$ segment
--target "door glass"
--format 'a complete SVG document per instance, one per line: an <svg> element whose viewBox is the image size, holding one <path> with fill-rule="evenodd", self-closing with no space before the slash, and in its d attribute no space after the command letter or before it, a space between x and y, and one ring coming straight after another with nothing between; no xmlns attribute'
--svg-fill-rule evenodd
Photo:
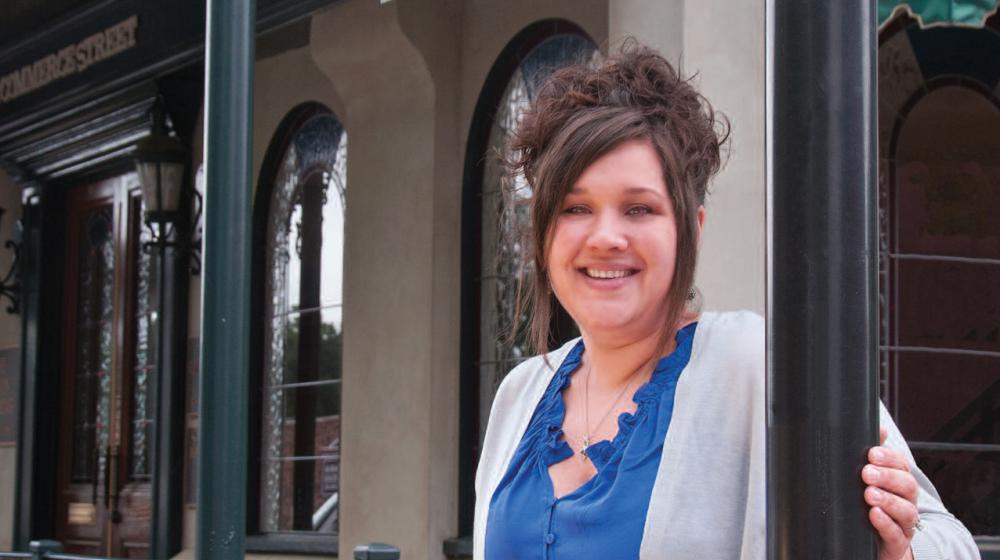
<svg viewBox="0 0 1000 560"><path fill-rule="evenodd" d="M78 289L76 354L74 424L72 476L74 482L93 482L96 490L104 480L108 456L103 451L107 449L111 438L111 406L113 343L112 317L113 312L114 254L112 207L109 203L89 211L80 222L77 285Z"/></svg>
<svg viewBox="0 0 1000 560"><path fill-rule="evenodd" d="M135 268L134 277L134 295L131 307L133 314L132 318L134 349L131 358L131 407L129 459L129 479L133 481L149 481L151 473L150 453L153 430L153 408L151 384L154 378L157 352L158 312L154 295L158 293L156 269L152 266L155 250L147 247L152 237L148 228L143 227L141 222L142 210L141 198L135 196L130 199L132 221L130 237L133 241L130 248Z"/></svg>

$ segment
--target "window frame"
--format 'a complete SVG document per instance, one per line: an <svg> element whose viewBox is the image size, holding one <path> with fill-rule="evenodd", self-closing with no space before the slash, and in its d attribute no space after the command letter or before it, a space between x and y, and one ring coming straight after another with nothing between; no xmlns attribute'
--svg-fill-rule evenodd
<svg viewBox="0 0 1000 560"><path fill-rule="evenodd" d="M339 534L300 532L264 532L260 531L263 415L264 352L265 331L271 322L252 321L250 331L250 347L257 350L251 352L249 378L250 385L247 460L248 465L245 540L247 552L284 553L338 556ZM267 290L267 257L266 253L271 201L284 158L300 129L313 118L328 116L343 123L331 109L317 102L307 102L296 106L287 113L273 134L263 161L254 198L251 276L251 317L260 317L264 313ZM302 176L307 179L316 172L308 169Z"/></svg>

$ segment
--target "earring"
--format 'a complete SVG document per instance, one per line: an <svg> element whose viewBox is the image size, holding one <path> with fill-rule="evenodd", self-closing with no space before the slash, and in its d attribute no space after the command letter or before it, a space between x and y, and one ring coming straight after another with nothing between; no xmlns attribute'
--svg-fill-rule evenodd
<svg viewBox="0 0 1000 560"><path fill-rule="evenodd" d="M695 287L692 286L689 290L687 294L687 299L689 302L694 301L697 296L697 292Z"/></svg>

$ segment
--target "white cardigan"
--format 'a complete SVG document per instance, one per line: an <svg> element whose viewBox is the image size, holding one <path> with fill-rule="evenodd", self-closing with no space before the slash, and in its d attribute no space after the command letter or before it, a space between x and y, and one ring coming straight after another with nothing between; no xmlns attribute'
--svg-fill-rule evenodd
<svg viewBox="0 0 1000 560"><path fill-rule="evenodd" d="M641 560L703 560L707 558L761 560L766 558L765 495L765 331L763 318L750 312L705 313L700 316L688 365L680 377L676 390L674 409L649 505L640 552ZM474 559L483 560L489 502L504 473L552 376L574 344L575 340L548 354L548 365L539 355L513 368L500 386L492 408L476 478L477 498L474 527ZM912 545L916 560L977 560L980 554L967 530L945 509L932 485L916 467L905 442L883 407L881 421L891 432L885 445L903 450L921 487L918 506L925 529L915 535Z"/></svg>

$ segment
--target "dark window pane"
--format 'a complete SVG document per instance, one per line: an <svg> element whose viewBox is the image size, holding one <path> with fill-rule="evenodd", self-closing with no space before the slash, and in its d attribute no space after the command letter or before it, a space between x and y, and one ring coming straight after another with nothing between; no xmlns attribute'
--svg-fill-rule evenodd
<svg viewBox="0 0 1000 560"><path fill-rule="evenodd" d="M934 483L945 505L964 523L971 533L978 535L1000 535L1000 450L982 451L950 451L913 449L917 464Z"/></svg>
<svg viewBox="0 0 1000 560"><path fill-rule="evenodd" d="M1000 124L1000 110L997 103L975 90L958 85L936 88L918 101L900 128L895 154L897 195L896 200L898 250L903 253L936 254L966 257L997 259L1000 252L1000 191L1000 137L995 133Z"/></svg>
<svg viewBox="0 0 1000 560"><path fill-rule="evenodd" d="M272 386L281 386L335 379L339 379L341 374L342 332L342 309L338 307L289 314L283 322L285 349L282 382ZM303 354L314 357L308 370L303 370L300 359Z"/></svg>
<svg viewBox="0 0 1000 560"><path fill-rule="evenodd" d="M305 521L305 502L301 502L298 511L293 508L294 495L301 493L314 497L309 507L320 507L319 500L329 498L339 486L340 404L340 383L335 381L315 386L271 390L265 397L270 404L268 414L262 461L262 495L272 497L271 501L262 503L261 514L262 529L267 531L290 530L312 530ZM306 463L324 471L318 474L311 468L305 468ZM297 512L299 517L293 517L292 512Z"/></svg>
<svg viewBox="0 0 1000 560"><path fill-rule="evenodd" d="M1000 357L912 352L899 352L895 357L899 373L893 379L891 385L897 398L896 419L901 431L908 440L935 442L1000 444Z"/></svg>
<svg viewBox="0 0 1000 560"><path fill-rule="evenodd" d="M269 532L298 531L306 531L336 534L338 525L339 501L339 441L336 455L317 459L267 459L263 461L263 469L280 473L280 500L273 505L275 522ZM308 473L313 482L307 487L295 479L301 477L301 473Z"/></svg>
<svg viewBox="0 0 1000 560"><path fill-rule="evenodd" d="M1000 265L986 263L919 260L899 260L898 265L898 294L896 303L899 317L897 345L1000 352Z"/></svg>

